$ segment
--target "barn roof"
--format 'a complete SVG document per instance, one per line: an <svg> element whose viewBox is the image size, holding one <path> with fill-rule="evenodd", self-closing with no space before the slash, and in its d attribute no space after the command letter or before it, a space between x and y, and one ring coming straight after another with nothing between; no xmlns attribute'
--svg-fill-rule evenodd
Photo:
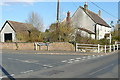
<svg viewBox="0 0 120 80"><path fill-rule="evenodd" d="M33 25L31 24L24 23L13 21L7 20L1 30L1 32L7 22L12 28L15 32L18 32L29 31L33 29L35 29Z"/></svg>
<svg viewBox="0 0 120 80"><path fill-rule="evenodd" d="M110 27L99 15L87 9L86 10L81 6L79 7L92 19L95 23L108 27Z"/></svg>

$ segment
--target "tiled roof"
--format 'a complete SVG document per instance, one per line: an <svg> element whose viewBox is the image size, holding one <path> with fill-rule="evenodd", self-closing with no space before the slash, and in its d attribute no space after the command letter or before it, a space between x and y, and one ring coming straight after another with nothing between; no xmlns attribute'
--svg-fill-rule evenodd
<svg viewBox="0 0 120 80"><path fill-rule="evenodd" d="M12 27L16 32L26 31L30 30L35 29L32 24L23 23L14 21L7 21Z"/></svg>
<svg viewBox="0 0 120 80"><path fill-rule="evenodd" d="M97 16L99 15L87 9L86 8L86 12L84 8L80 6L81 9L92 19L95 23L106 26L107 27L111 27L99 16Z"/></svg>

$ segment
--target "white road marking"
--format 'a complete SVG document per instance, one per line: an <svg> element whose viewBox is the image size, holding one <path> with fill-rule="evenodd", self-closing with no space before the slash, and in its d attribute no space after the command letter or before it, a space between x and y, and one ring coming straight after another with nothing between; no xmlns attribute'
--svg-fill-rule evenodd
<svg viewBox="0 0 120 80"><path fill-rule="evenodd" d="M75 62L81 61L79 60L75 60Z"/></svg>
<svg viewBox="0 0 120 80"><path fill-rule="evenodd" d="M30 71L20 72L21 73L26 73L33 72L33 70L28 70Z"/></svg>
<svg viewBox="0 0 120 80"><path fill-rule="evenodd" d="M47 66L51 68L54 66Z"/></svg>
<svg viewBox="0 0 120 80"><path fill-rule="evenodd" d="M68 59L72 61L72 60L76 60L74 59Z"/></svg>
<svg viewBox="0 0 120 80"><path fill-rule="evenodd" d="M18 59L8 58L9 59L18 61L28 63L33 63L37 64L34 62L39 62L37 61L36 61L32 60L34 61L30 60L22 60Z"/></svg>
<svg viewBox="0 0 120 80"><path fill-rule="evenodd" d="M91 55L94 57L96 55Z"/></svg>
<svg viewBox="0 0 120 80"><path fill-rule="evenodd" d="M109 65L103 68L91 73L88 75L93 75L94 74L101 71L114 65L115 64L110 64L112 65Z"/></svg>
<svg viewBox="0 0 120 80"><path fill-rule="evenodd" d="M14 74L11 74L11 76L14 76Z"/></svg>
<svg viewBox="0 0 120 80"><path fill-rule="evenodd" d="M0 79L5 78L7 78L7 76L0 76Z"/></svg>
<svg viewBox="0 0 120 80"><path fill-rule="evenodd" d="M81 58L85 58L87 57L83 57Z"/></svg>
<svg viewBox="0 0 120 80"><path fill-rule="evenodd" d="M62 60L64 61L60 61L63 62L67 62L67 60Z"/></svg>
<svg viewBox="0 0 120 80"><path fill-rule="evenodd" d="M0 76L0 78L7 78L7 76ZM7 75L10 76L14 76L14 74L9 74L11 75Z"/></svg>
<svg viewBox="0 0 120 80"><path fill-rule="evenodd" d="M50 67L50 68L54 66L46 65L42 65L45 67Z"/></svg>
<svg viewBox="0 0 120 80"><path fill-rule="evenodd" d="M49 65L42 65L46 67L47 66Z"/></svg>
<svg viewBox="0 0 120 80"><path fill-rule="evenodd" d="M78 59L82 59L80 58L75 58Z"/></svg>
<svg viewBox="0 0 120 80"><path fill-rule="evenodd" d="M71 61L69 62L67 63L74 63Z"/></svg>

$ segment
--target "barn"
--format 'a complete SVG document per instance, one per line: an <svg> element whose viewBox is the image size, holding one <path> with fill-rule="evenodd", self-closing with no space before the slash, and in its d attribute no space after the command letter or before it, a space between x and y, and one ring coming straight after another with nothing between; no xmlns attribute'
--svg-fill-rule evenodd
<svg viewBox="0 0 120 80"><path fill-rule="evenodd" d="M19 42L19 41L24 39L20 38L22 39L19 38L18 40L17 35L20 34L25 36L23 37L30 37L30 35L33 29L36 30L34 26L30 24L24 23L13 21L7 20L4 24L0 31L0 41L3 42Z"/></svg>

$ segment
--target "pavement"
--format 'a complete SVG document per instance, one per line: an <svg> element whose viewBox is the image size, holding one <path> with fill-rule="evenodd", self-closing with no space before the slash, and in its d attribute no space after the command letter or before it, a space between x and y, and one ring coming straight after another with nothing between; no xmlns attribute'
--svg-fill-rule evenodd
<svg viewBox="0 0 120 80"><path fill-rule="evenodd" d="M3 50L2 53L2 67L12 76L16 78L118 78L118 54L116 54L120 52L105 53L107 54L100 53L102 54L96 53L82 53L76 52L78 53L73 52L76 54L69 55L70 53L74 53L72 52L64 52L66 51L60 52L56 51L50 52L42 51L44 52L36 51L32 51L28 50L24 51L18 50ZM58 53L62 55L51 55L51 54ZM3 71L3 78L6 78L7 74L6 76L4 73ZM66 54L61 54L64 53Z"/></svg>

